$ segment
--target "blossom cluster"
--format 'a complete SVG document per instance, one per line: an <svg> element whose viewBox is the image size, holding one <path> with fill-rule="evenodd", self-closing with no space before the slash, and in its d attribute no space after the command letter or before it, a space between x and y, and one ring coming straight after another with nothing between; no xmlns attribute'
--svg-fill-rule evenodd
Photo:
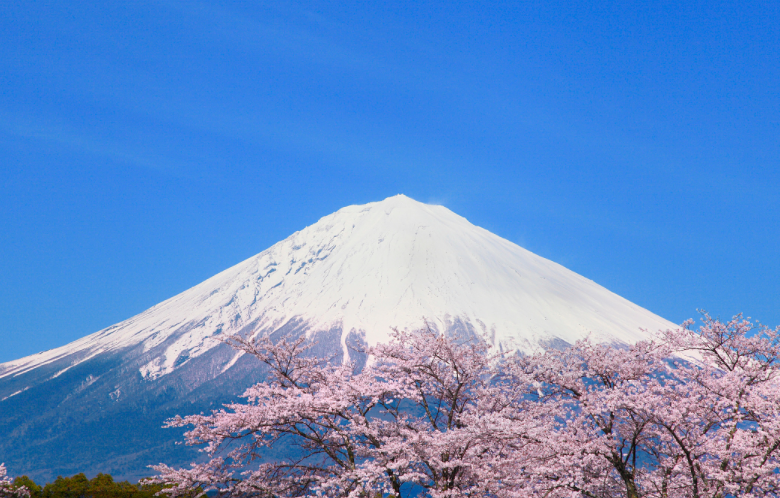
<svg viewBox="0 0 780 498"><path fill-rule="evenodd" d="M567 348L528 355L491 353L486 343L447 337L429 329L394 332L391 342L367 349L370 360L362 370L311 356L311 344L302 338L227 339L231 345L255 356L269 368L269 378L244 392L244 402L230 404L207 415L192 415L168 420L169 427L193 427L185 434L187 444L200 446L207 458L181 470L162 464L154 467L160 474L151 481L165 485L164 493L175 498L200 490L213 496L297 497L310 495L355 497L384 496L548 498L710 498L779 496L780 490L780 385L780 329L769 329L738 317L723 323L704 314L702 327L694 329L690 320L680 328L659 333L655 340L620 347L581 341Z"/></svg>
<svg viewBox="0 0 780 498"><path fill-rule="evenodd" d="M29 491L24 486L14 486L12 481L8 475L4 463L0 463L0 498L29 498Z"/></svg>

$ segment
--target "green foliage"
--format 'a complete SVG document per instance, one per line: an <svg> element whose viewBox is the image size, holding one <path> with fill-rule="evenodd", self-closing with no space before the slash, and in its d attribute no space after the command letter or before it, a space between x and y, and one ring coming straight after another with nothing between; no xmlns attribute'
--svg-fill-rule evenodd
<svg viewBox="0 0 780 498"><path fill-rule="evenodd" d="M116 482L110 474L99 474L90 480L82 473L69 477L58 477L54 482L46 484L43 488L26 476L17 477L13 482L14 487L26 486L30 493L30 498L155 498L156 493L162 489L162 485L132 484L126 481Z"/></svg>
<svg viewBox="0 0 780 498"><path fill-rule="evenodd" d="M31 479L25 475L14 479L12 484L14 488L26 487L30 494L30 498L42 498L42 488L38 485Z"/></svg>

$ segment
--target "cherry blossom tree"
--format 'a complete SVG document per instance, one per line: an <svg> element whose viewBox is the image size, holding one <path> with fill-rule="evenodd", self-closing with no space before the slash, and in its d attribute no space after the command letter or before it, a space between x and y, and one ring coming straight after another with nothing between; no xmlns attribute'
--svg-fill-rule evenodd
<svg viewBox="0 0 780 498"><path fill-rule="evenodd" d="M625 497L678 497L777 496L780 482L778 451L780 447L780 391L777 372L780 365L780 329L752 331L754 325L738 316L725 324L704 314L704 325L694 331L689 320L682 328L661 333L657 342L641 342L623 349L582 341L567 350L516 358L513 367L516 377L526 376L526 384L536 385L536 392L519 402L519 423L538 443L526 454L522 487L529 496L541 493L550 496Z"/></svg>
<svg viewBox="0 0 780 498"><path fill-rule="evenodd" d="M679 330L665 332L664 337L676 351L696 354L701 360L695 363L673 358L674 374L678 381L674 389L667 387L659 394L653 421L658 431L658 457L666 464L668 479L659 482L683 489L692 497L758 496L778 496L780 492L780 334L780 327L773 329L754 324L738 315L726 323L704 314L702 326L694 332L689 321Z"/></svg>
<svg viewBox="0 0 780 498"><path fill-rule="evenodd" d="M5 498L29 498L29 491L24 487L15 487L10 479L7 475L7 471L4 464L0 462L0 497Z"/></svg>
<svg viewBox="0 0 780 498"><path fill-rule="evenodd" d="M641 342L626 348L594 344L586 339L563 351L549 351L526 357L517 357L511 364L512 375L534 388L525 398L518 400L517 423L534 442L523 456L525 473L516 475L521 481L512 487L524 490L525 495L608 497L619 496L634 498L645 495L645 478L652 473L657 463L647 457L654 442L652 428L654 396L652 392L662 381L668 349L651 342Z"/></svg>
<svg viewBox="0 0 780 498"><path fill-rule="evenodd" d="M482 342L456 342L427 329L412 333L395 330L390 343L367 350L373 361L360 372L350 364L334 365L306 354L311 346L303 338L273 342L268 337L250 341L235 337L227 340L231 345L255 356L270 368L270 379L245 391L246 403L234 403L209 415L195 415L169 420L169 427L194 426L185 436L188 444L201 445L211 459L187 469L173 469L163 464L154 468L161 474L152 481L171 486L164 491L175 498L199 486L226 495L303 496L318 493L335 496L363 496L384 492L397 496L422 492L433 497L466 494L483 486L484 477L474 473L470 462L483 452L492 430L489 425L472 423L490 413L499 412L510 404L495 376L495 365ZM295 449L286 455L277 451L281 448Z"/></svg>
<svg viewBox="0 0 780 498"><path fill-rule="evenodd" d="M401 388L394 392L400 403L382 407L382 445L375 453L396 462L404 461L404 479L419 486L429 496L483 495L493 487L499 475L491 469L490 462L507 456L516 445L518 435L509 415L514 399L525 390L511 378L502 374L499 355L492 356L483 342L461 343L427 329L414 332L396 332L392 342L372 349L371 353L377 360L375 365L364 372L367 376L399 381ZM393 489L393 494L398 497L400 489Z"/></svg>
<svg viewBox="0 0 780 498"><path fill-rule="evenodd" d="M712 498L777 496L780 491L780 385L780 328L772 330L737 317L725 324L704 314L703 325L695 331L688 321L679 329L659 333L656 340L616 346L580 341L569 348L530 355L492 355L481 341L457 341L426 328L418 331L395 331L390 342L367 349L371 361L362 369L313 357L305 338L279 340L230 338L225 341L269 366L269 378L244 392L245 402L230 404L210 414L174 418L167 423L174 427L193 426L185 435L187 443L201 446L208 459L183 470L157 465L158 476L151 481L167 486L162 492L176 498L200 489L226 496L392 496L548 498Z"/></svg>

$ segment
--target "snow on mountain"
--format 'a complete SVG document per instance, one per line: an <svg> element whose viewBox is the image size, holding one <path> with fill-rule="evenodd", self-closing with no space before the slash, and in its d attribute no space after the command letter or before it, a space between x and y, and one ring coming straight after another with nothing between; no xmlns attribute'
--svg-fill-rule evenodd
<svg viewBox="0 0 780 498"><path fill-rule="evenodd" d="M589 335L596 341L629 343L646 337L641 328L653 331L676 326L585 278L468 222L443 206L426 205L399 194L379 202L343 208L256 255L134 317L62 347L0 365L0 378L14 376L66 358L71 360L54 377L99 354L141 345L146 352L169 341L164 350L138 368L144 379L155 379L167 374L219 345L215 335L251 331L271 332L294 320L306 323L310 332L340 329L342 348L349 333L362 335L370 345L386 340L391 327L412 328L423 326L423 317L438 330L476 333L501 349L528 352L559 341L570 343ZM235 356L222 367L227 370L239 357Z"/></svg>

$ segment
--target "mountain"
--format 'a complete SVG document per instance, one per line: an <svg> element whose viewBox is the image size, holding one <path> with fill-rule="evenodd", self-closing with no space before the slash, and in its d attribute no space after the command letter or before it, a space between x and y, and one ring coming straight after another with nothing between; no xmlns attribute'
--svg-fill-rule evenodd
<svg viewBox="0 0 780 498"><path fill-rule="evenodd" d="M472 224L442 206L426 205L399 194L380 202L343 208L253 257L136 316L64 346L0 365L0 457L14 474L24 473L44 481L60 474L110 472L119 477L136 478L149 473L144 466L157 462L176 463L193 459L192 449L173 444L181 439L181 431L159 428L166 417L208 410L232 399L265 374L257 362L230 349L216 339L233 334L305 334L317 341L317 353L363 362L349 344L384 342L392 327L417 328L426 323L443 333L482 338L501 350L527 353L542 348L559 347L586 336L601 342L629 343L646 337L646 332L675 326L667 321L579 275Z"/></svg>

